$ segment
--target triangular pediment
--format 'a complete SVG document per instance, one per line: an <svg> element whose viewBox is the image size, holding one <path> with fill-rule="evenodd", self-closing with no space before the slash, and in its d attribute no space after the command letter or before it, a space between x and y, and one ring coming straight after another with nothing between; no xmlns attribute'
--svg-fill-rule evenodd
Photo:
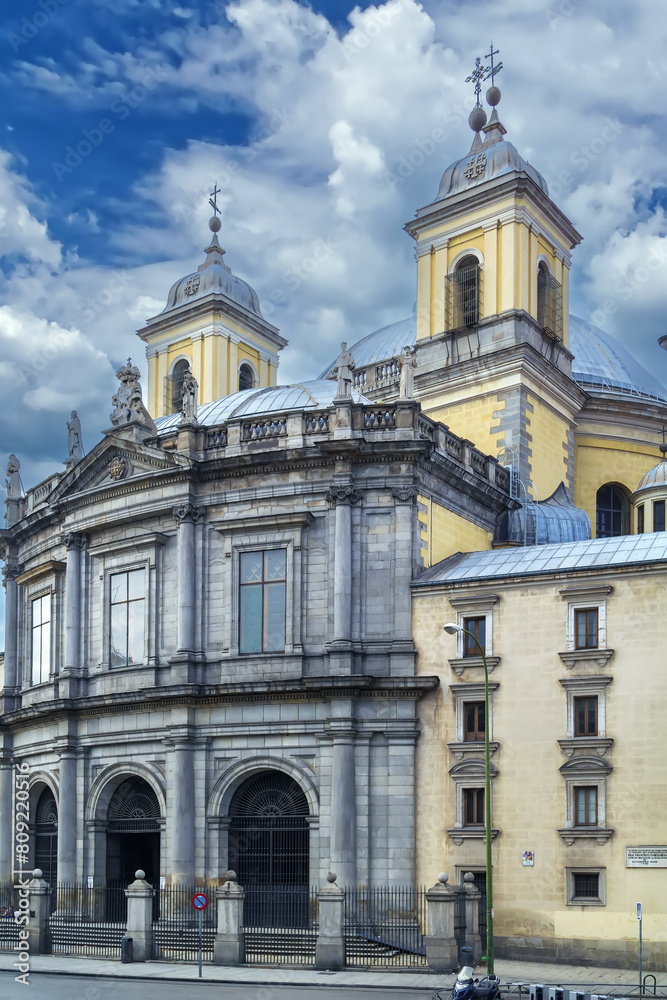
<svg viewBox="0 0 667 1000"><path fill-rule="evenodd" d="M65 475L51 495L50 504L61 502L78 495L97 490L104 490L147 479L168 471L175 471L183 467L184 462L178 455L165 453L159 448L108 435Z"/></svg>

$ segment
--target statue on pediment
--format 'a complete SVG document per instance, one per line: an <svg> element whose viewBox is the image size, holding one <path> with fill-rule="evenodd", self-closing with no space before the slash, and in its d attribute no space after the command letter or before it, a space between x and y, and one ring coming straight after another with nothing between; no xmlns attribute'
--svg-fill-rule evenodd
<svg viewBox="0 0 667 1000"><path fill-rule="evenodd" d="M414 369L416 365L415 351L407 344L400 358L400 375L399 398L414 399Z"/></svg>
<svg viewBox="0 0 667 1000"><path fill-rule="evenodd" d="M183 380L181 388L182 406L180 424L185 424L196 425L198 422L197 414L198 404L198 382L190 370L188 370Z"/></svg>
<svg viewBox="0 0 667 1000"><path fill-rule="evenodd" d="M353 378L352 373L355 367L355 363L353 355L347 348L347 342L341 342L341 352L336 360L334 368L337 381L337 386L336 399L351 399L352 382Z"/></svg>
<svg viewBox="0 0 667 1000"><path fill-rule="evenodd" d="M111 423L115 427L122 427L133 424L142 424L157 434L157 429L143 403L141 387L139 381L140 373L138 368L131 363L131 359L128 358L127 364L122 366L116 373L121 385L112 398L113 410L110 416Z"/></svg>
<svg viewBox="0 0 667 1000"><path fill-rule="evenodd" d="M23 493L20 474L21 465L16 455L10 453L7 466L7 476L5 481L7 497L9 499L18 499L22 497Z"/></svg>
<svg viewBox="0 0 667 1000"><path fill-rule="evenodd" d="M82 436L81 423L76 410L72 410L70 419L67 423L68 435L68 458L66 464L70 467L78 463L84 456L84 452L82 442Z"/></svg>

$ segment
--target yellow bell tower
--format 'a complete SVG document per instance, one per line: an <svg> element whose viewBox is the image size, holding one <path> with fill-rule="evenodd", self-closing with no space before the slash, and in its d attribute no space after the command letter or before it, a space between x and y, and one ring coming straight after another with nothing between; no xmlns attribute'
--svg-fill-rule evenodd
<svg viewBox="0 0 667 1000"><path fill-rule="evenodd" d="M165 309L157 316L149 320L138 335L146 344L149 371L148 382L148 410L155 419L180 410L180 389L186 373L190 369L199 384L199 404L210 402L242 389L267 387L276 384L278 353L287 343L274 326L267 322L261 314L258 298L251 286L233 274L223 259L225 252L220 246L217 234L222 226L213 201L215 213L208 224L213 234L206 252L206 259L195 272L180 279L172 286Z"/></svg>
<svg viewBox="0 0 667 1000"><path fill-rule="evenodd" d="M478 101L468 120L475 134L470 151L445 170L435 201L420 209L404 229L415 239L418 268L417 315L417 359L420 372L430 374L421 380L420 401L427 414L448 424L454 432L472 440L479 449L511 455L521 480L533 482L539 499L546 499L563 480L570 494L573 486L574 427L585 396L572 379L568 335L568 297L571 251L582 238L551 199L543 176L524 160L509 141L496 109L502 95L492 79L501 67L493 67L493 48L488 69L478 57L472 76ZM493 110L490 122L479 100L482 80L492 78L486 97ZM540 441L539 454L532 449L532 438Z"/></svg>

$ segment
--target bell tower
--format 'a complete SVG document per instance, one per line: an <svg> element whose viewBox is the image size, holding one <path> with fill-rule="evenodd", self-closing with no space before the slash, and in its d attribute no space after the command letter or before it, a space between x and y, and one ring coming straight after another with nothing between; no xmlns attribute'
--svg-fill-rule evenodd
<svg viewBox="0 0 667 1000"><path fill-rule="evenodd" d="M418 267L416 360L421 374L419 397L425 411L488 452L509 454L521 480L533 482L539 499L546 499L563 480L570 494L573 483L573 432L585 396L572 379L568 335L568 300L571 251L582 238L549 196L546 181L508 141L497 110L501 95L494 78L503 66L493 62L498 53L492 47L484 65L479 57L467 81L474 84L477 102L468 119L475 136L468 153L445 170L435 201L420 209L404 229L415 239ZM491 80L485 97L492 110L490 121L480 99L482 81Z"/></svg>
<svg viewBox="0 0 667 1000"><path fill-rule="evenodd" d="M208 224L213 236L206 250L206 259L195 272L180 279L171 287L165 309L157 316L148 320L138 335L145 343L149 369L148 386L148 409L152 417L157 418L181 410L180 388L189 369L199 384L199 404L213 401L242 389L267 387L276 384L278 353L287 343L274 326L267 322L261 314L258 297L252 287L233 273L224 261L225 251L220 247L218 236L221 227L216 200L217 188L210 200L215 213Z"/></svg>

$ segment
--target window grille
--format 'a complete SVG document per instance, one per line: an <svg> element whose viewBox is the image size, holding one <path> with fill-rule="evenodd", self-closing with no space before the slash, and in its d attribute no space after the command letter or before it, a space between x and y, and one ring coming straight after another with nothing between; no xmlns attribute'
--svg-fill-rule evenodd
<svg viewBox="0 0 667 1000"><path fill-rule="evenodd" d="M456 330L476 325L479 321L482 307L482 286L481 269L479 264L468 265L463 261L464 266L459 266L453 274L446 276L446 298L447 326L448 330Z"/></svg>
<svg viewBox="0 0 667 1000"><path fill-rule="evenodd" d="M573 875L573 898L599 898L599 873L593 872L575 872Z"/></svg>
<svg viewBox="0 0 667 1000"><path fill-rule="evenodd" d="M538 274L538 293L537 314L538 322L550 336L562 338L563 331L562 316L562 286L544 267L540 267Z"/></svg>
<svg viewBox="0 0 667 1000"><path fill-rule="evenodd" d="M107 817L109 830L117 832L146 832L159 830L160 807L156 794L149 784L141 778L134 778L122 782L114 793L109 804Z"/></svg>

